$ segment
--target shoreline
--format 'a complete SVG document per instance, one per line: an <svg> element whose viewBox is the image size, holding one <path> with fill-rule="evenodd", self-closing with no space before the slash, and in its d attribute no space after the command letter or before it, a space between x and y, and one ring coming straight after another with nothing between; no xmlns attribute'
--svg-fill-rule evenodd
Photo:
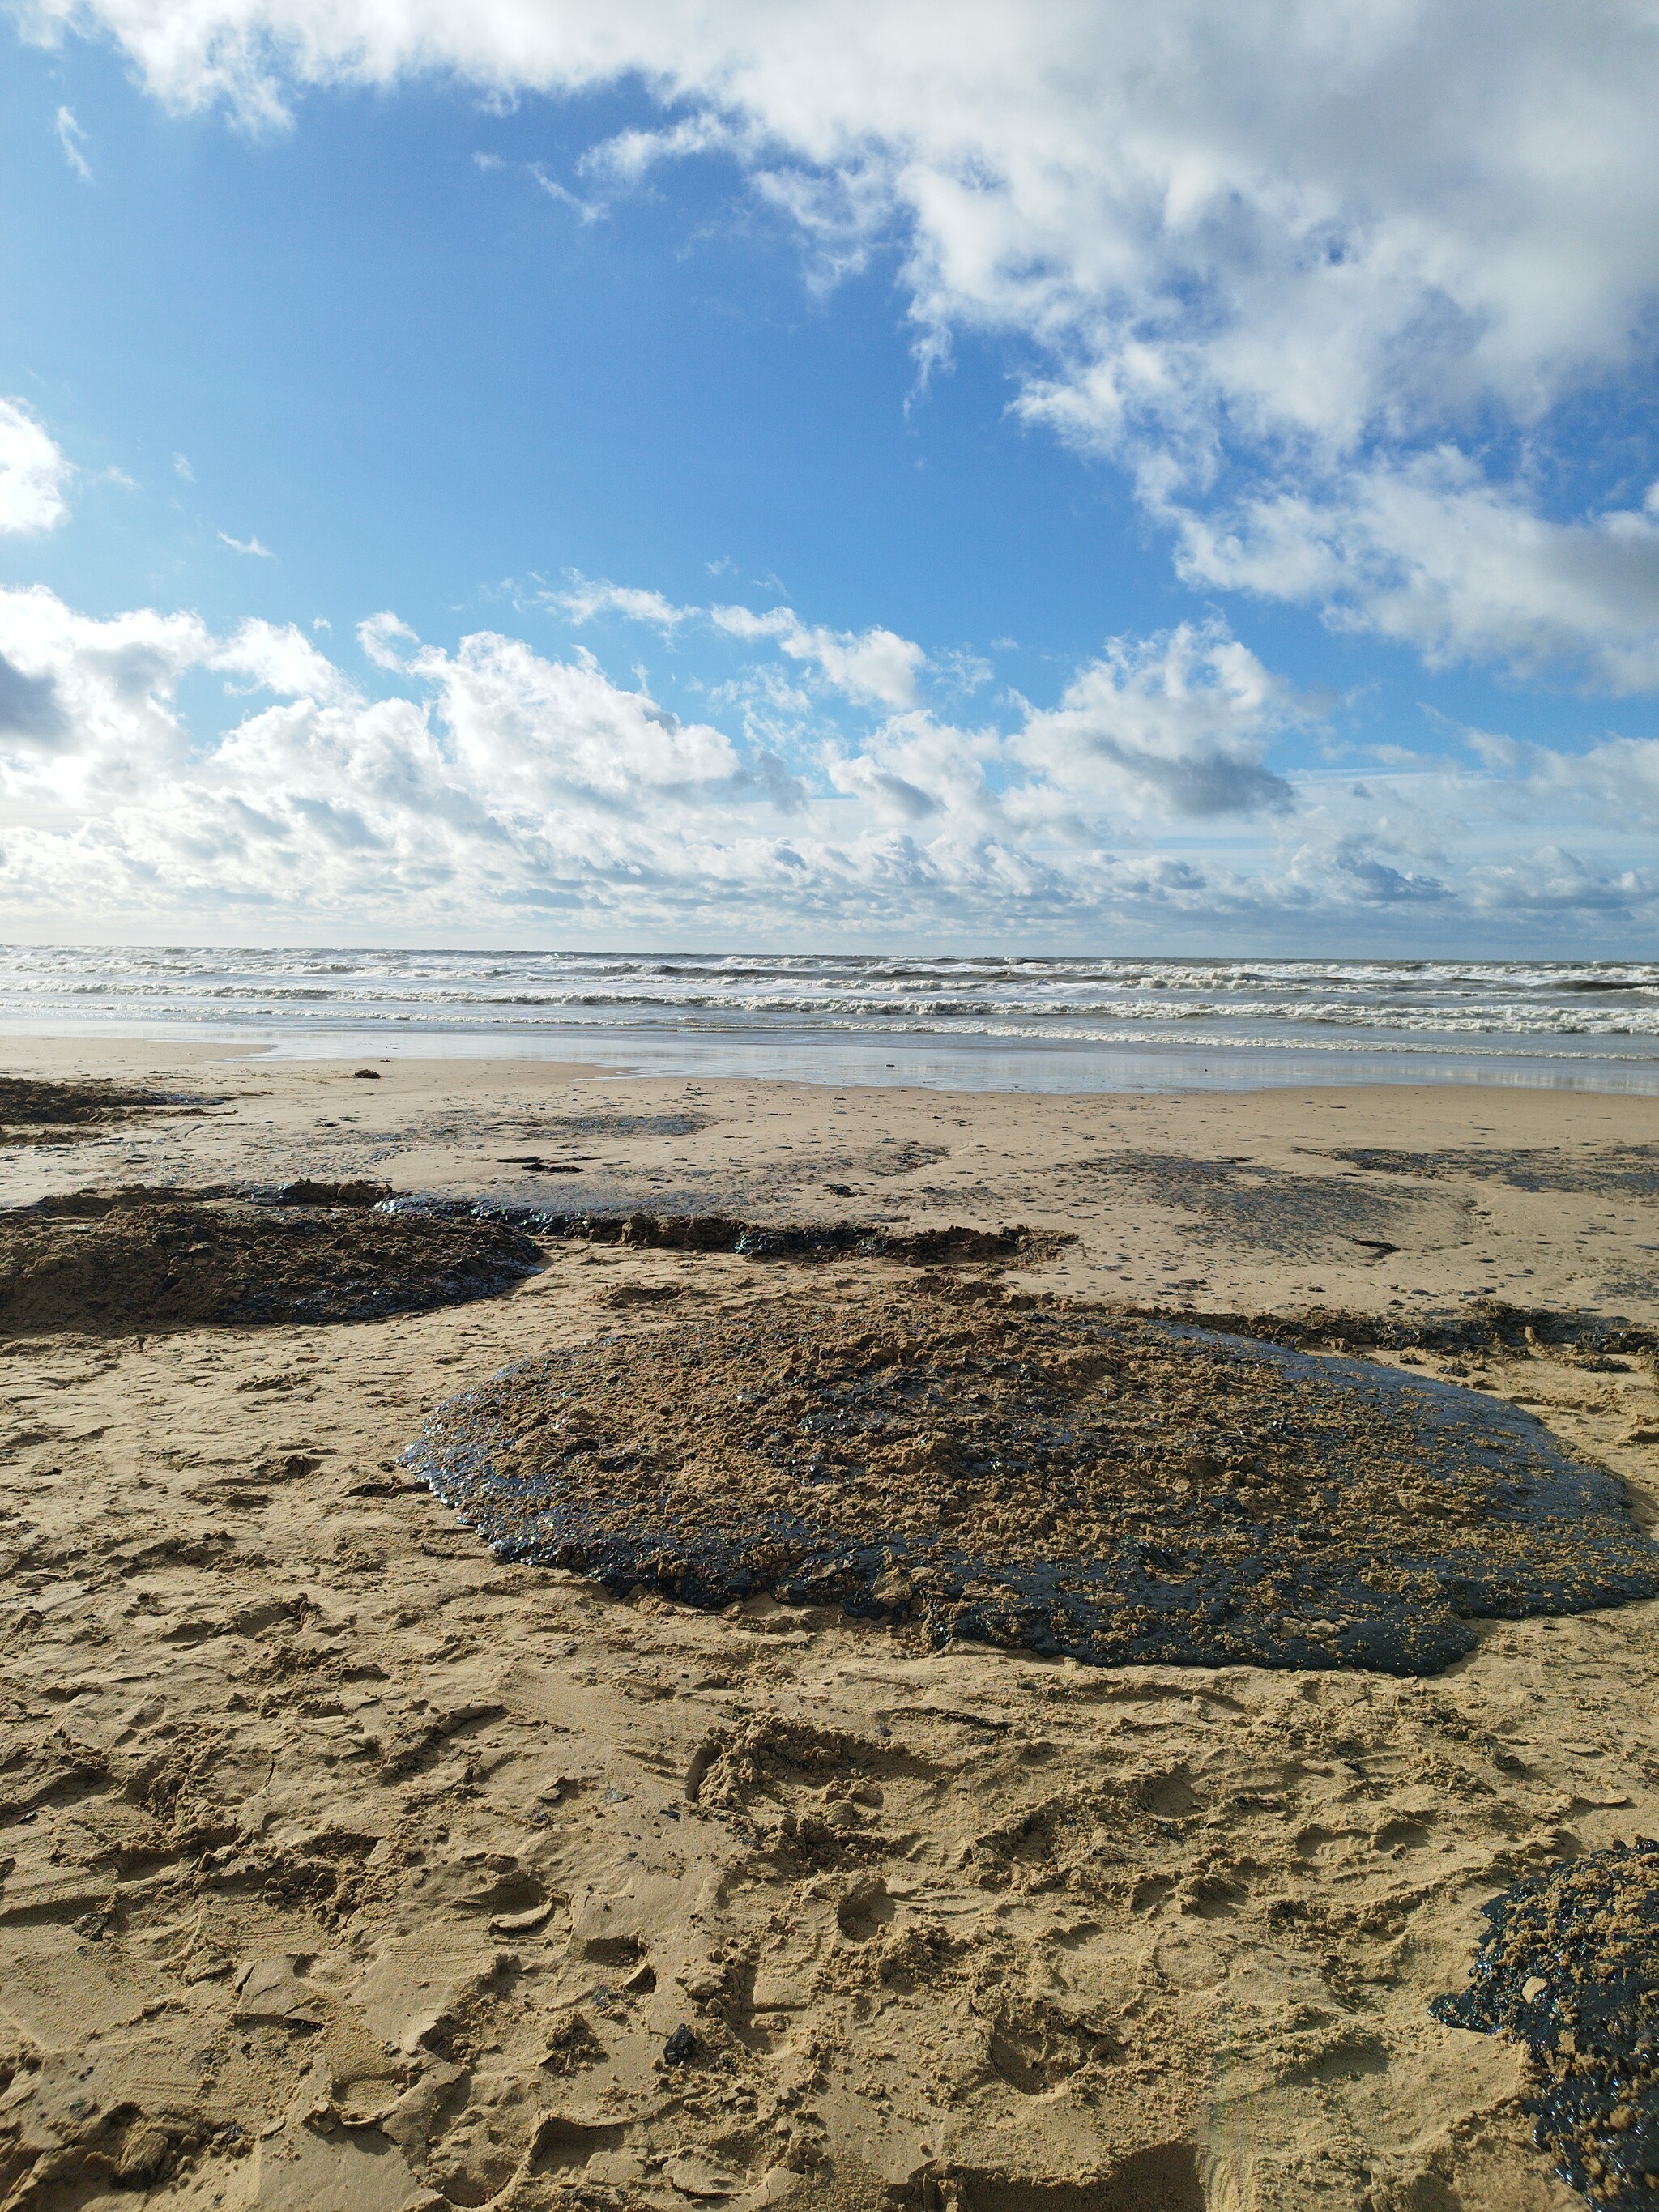
<svg viewBox="0 0 1659 2212"><path fill-rule="evenodd" d="M0 2166L15 2205L238 2212L881 2212L937 2204L1332 2212L1454 2202L1462 2212L1568 2212L1581 2204L1533 2143L1517 2047L1437 2021L1431 2001L1463 1988L1488 1899L1525 1875L1659 1825L1659 1601L1473 1626L1474 1650L1431 1680L1346 1669L1079 1664L760 1598L709 1613L497 1556L411 1476L404 1455L434 1411L532 1356L604 1341L644 1359L684 1322L739 1334L793 1295L859 1326L878 1293L909 1299L914 1272L847 1254L814 1261L567 1238L501 1294L375 1319L0 1340L0 1643L9 1673L0 1808L0 2031L15 2044ZM1281 1317L1367 1316L1372 1361L1522 1409L1621 1480L1640 1528L1659 1525L1659 1379L1650 1352L1605 1352L1567 1330L1423 1331L1498 1306L1659 1328L1659 1100L1539 1091L1392 1085L1088 1096L661 1079L510 1060L244 1060L213 1044L62 1038L9 1046L8 1074L120 1078L209 1102L0 1151L6 1205L131 1183L185 1192L312 1179L596 1212L722 1213L767 1224L866 1220L892 1232L1018 1224L1077 1241L977 1270L984 1297Z"/></svg>
<svg viewBox="0 0 1659 2212"><path fill-rule="evenodd" d="M291 1024L115 1021L88 1016L82 1023L0 1018L0 1049L109 1045L204 1051L260 1061L387 1058L580 1068L619 1079L776 1081L838 1087L989 1091L1077 1097L1399 1085L1549 1090L1594 1095L1659 1097L1659 1052L1627 1053L1380 1040L1115 1041L989 1034L716 1026L568 1024L543 1030L392 1023L352 1029L296 1017Z"/></svg>

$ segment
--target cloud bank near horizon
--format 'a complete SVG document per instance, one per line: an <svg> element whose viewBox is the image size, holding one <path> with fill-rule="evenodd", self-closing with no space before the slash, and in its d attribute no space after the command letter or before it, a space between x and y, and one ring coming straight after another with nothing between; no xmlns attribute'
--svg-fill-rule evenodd
<svg viewBox="0 0 1659 2212"><path fill-rule="evenodd" d="M251 619L220 635L195 616L140 610L105 620L80 615L46 588L0 592L0 915L14 931L49 912L106 933L125 921L281 936L294 927L466 931L744 935L756 945L910 934L1094 945L1114 926L1257 930L1295 917L1306 926L1406 926L1454 936L1488 922L1650 927L1659 918L1659 872L1643 861L1659 823L1659 741L1611 739L1583 757L1471 732L1462 757L1286 775L1270 763L1274 741L1321 715L1218 623L1117 641L1073 674L1051 709L1006 698L1001 716L965 725L923 696L930 666L921 648L884 630L803 655L811 625L673 606L653 593L590 588L651 626L722 621L765 655L744 664L707 720L689 721L610 677L588 650L555 659L495 630L464 636L453 652L422 643L391 612L362 624L360 677L296 629ZM214 678L236 702L228 728L198 732L179 694ZM874 695L865 653L914 687L910 704Z"/></svg>

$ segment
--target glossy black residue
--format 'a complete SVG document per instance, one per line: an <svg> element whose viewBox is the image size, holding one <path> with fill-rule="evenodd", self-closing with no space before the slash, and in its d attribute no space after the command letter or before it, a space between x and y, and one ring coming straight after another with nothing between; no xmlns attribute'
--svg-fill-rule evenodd
<svg viewBox="0 0 1659 2212"><path fill-rule="evenodd" d="M1537 2093L1530 2101L1540 2146L1555 2155L1558 2174L1601 2212L1633 2212L1659 2192L1659 1842L1638 1839L1520 1881L1483 1909L1490 1928L1477 1953L1469 1990L1435 1999L1432 2012L1446 2025L1513 2038L1527 2045Z"/></svg>

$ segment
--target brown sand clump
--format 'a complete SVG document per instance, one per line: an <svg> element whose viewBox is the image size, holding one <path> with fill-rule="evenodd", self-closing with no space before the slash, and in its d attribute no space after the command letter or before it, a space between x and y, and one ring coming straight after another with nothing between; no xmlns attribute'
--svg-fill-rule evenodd
<svg viewBox="0 0 1659 2212"><path fill-rule="evenodd" d="M623 1589L643 1583L703 1605L761 1593L914 1623L936 1644L966 1637L1108 1663L1168 1660L1434 1671L1473 1645L1469 1619L1574 1610L1659 1591L1659 1552L1639 1534L1614 1479L1563 1447L1528 1413L1443 1383L1108 1310L1003 1296L992 1286L926 1277L907 1287L872 1283L854 1308L793 1292L740 1312L612 1334L513 1369L437 1410L408 1460L503 1555L578 1568Z"/></svg>
<svg viewBox="0 0 1659 2212"><path fill-rule="evenodd" d="M368 1208L382 1205L393 1196L391 1185L368 1179L332 1180L302 1178L286 1183L268 1194L270 1203L285 1206Z"/></svg>
<svg viewBox="0 0 1659 2212"><path fill-rule="evenodd" d="M203 1110L200 1102L143 1088L107 1081L69 1081L0 1076L0 1145L15 1146L63 1143L87 1137L111 1125L167 1111L196 1114Z"/></svg>
<svg viewBox="0 0 1659 2212"><path fill-rule="evenodd" d="M538 1249L526 1235L505 1222L390 1215L355 1205L259 1204L228 1197L137 1190L104 1195L88 1194L0 1213L0 1337L59 1333L128 1334L211 1325L360 1320L490 1295L536 1270Z"/></svg>

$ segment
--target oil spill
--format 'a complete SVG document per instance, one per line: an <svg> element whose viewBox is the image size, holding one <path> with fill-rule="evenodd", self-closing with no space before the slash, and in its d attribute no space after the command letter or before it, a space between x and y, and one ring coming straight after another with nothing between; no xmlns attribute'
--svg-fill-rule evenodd
<svg viewBox="0 0 1659 2212"><path fill-rule="evenodd" d="M1135 1199L1178 1207L1192 1217L1185 1233L1201 1243L1231 1244L1291 1255L1349 1243L1380 1244L1396 1250L1421 1223L1420 1194L1378 1190L1352 1176L1290 1173L1245 1159L1195 1158L1188 1154L1124 1148L1101 1158L1073 1162L1062 1171L1066 1178L1087 1188L1107 1185Z"/></svg>
<svg viewBox="0 0 1659 2212"><path fill-rule="evenodd" d="M884 1619L938 1645L962 1638L1106 1664L1155 1662L1436 1672L1472 1647L1479 1619L1576 1611L1659 1593L1659 1554L1630 1519L1619 1481L1558 1441L1529 1414L1481 1395L1346 1358L1325 1358L1170 1321L1004 1294L993 1284L925 1273L901 1285L873 1278L854 1304L793 1291L732 1313L613 1332L510 1369L435 1410L406 1462L502 1556L577 1569L621 1591L642 1584L705 1607L759 1593Z"/></svg>
<svg viewBox="0 0 1659 2212"><path fill-rule="evenodd" d="M70 1081L0 1076L0 1143L9 1146L66 1144L96 1135L114 1125L161 1114L200 1114L208 1102L184 1094L169 1093L106 1081Z"/></svg>
<svg viewBox="0 0 1659 2212"><path fill-rule="evenodd" d="M1076 1241L1072 1233L1032 1230L1021 1224L987 1231L952 1224L912 1231L848 1220L767 1224L712 1212L691 1214L573 1212L526 1205L408 1196L391 1200L384 1210L392 1214L436 1219L471 1219L507 1222L541 1238L703 1254L727 1253L759 1260L884 1259L917 1266L1040 1262Z"/></svg>
<svg viewBox="0 0 1659 2212"><path fill-rule="evenodd" d="M1659 1196L1659 1152L1652 1146L1625 1144L1593 1146L1569 1151L1559 1146L1503 1149L1473 1146L1433 1152L1355 1146L1333 1148L1324 1155L1373 1173L1427 1181L1457 1178L1496 1183L1528 1193L1561 1193L1639 1199Z"/></svg>
<svg viewBox="0 0 1659 2212"><path fill-rule="evenodd" d="M362 1196L374 1186L295 1186L266 1203L228 1194L137 1188L106 1194L81 1194L0 1212L0 1339L55 1333L126 1334L213 1325L360 1321L491 1295L538 1270L542 1258L533 1239L506 1222L392 1216Z"/></svg>
<svg viewBox="0 0 1659 2212"><path fill-rule="evenodd" d="M1638 1839L1520 1881L1483 1909L1490 1929L1478 1949L1468 1990L1437 1998L1431 2009L1446 2025L1510 2037L1527 2045L1536 2094L1530 2102L1540 2147L1555 2155L1559 2175L1601 2212L1651 2204L1659 2177L1659 1842Z"/></svg>

